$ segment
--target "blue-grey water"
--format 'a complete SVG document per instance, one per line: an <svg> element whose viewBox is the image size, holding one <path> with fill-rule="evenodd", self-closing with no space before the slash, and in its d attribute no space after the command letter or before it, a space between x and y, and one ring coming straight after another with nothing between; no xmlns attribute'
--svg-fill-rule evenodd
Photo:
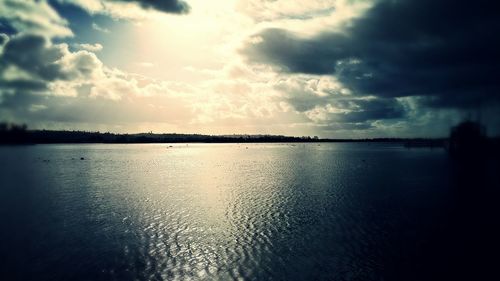
<svg viewBox="0 0 500 281"><path fill-rule="evenodd" d="M495 228L498 224L495 192L487 193L499 183L496 168L478 162L464 168L451 161L444 149L409 149L393 144L347 143L302 144L180 144L112 144L0 146L0 244L0 280L447 280L452 277L468 276L485 277L498 262Z"/></svg>

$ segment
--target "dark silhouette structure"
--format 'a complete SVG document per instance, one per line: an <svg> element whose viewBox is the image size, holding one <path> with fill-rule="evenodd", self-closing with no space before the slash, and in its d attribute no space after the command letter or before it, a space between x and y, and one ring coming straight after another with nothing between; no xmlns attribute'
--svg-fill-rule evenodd
<svg viewBox="0 0 500 281"><path fill-rule="evenodd" d="M22 144L28 142L28 136L27 125L23 124L21 125L5 123L1 122L3 123L0 123L0 143L17 144Z"/></svg>
<svg viewBox="0 0 500 281"><path fill-rule="evenodd" d="M480 123L471 121L465 121L452 128L449 141L448 148L451 155L455 157L481 157L487 147L486 132L485 128Z"/></svg>

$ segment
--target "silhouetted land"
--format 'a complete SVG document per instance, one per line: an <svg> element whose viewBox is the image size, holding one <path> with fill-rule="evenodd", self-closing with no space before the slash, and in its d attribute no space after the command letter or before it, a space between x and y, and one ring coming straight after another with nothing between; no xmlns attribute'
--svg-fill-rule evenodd
<svg viewBox="0 0 500 281"><path fill-rule="evenodd" d="M159 134L154 133L123 134L80 131L52 130L29 130L26 125L20 125L4 123L0 123L0 144L46 144L69 143L262 143L285 142L352 142L395 143L403 145L408 148L417 148L421 147L432 148L446 148L455 153L465 151L473 152L477 149L498 151L500 144L500 138L486 138L480 126L473 122L464 122L452 129L451 138L374 138L352 139L319 138L315 136L304 136L300 137L277 135L243 135L239 134L229 135L178 134L174 133Z"/></svg>
<svg viewBox="0 0 500 281"><path fill-rule="evenodd" d="M387 142L406 143L410 146L444 146L444 139L414 139L392 138L352 139L321 139L316 136L306 136L298 137L294 136L272 135L243 135L239 134L229 135L178 134L174 133L161 134L151 133L123 134L80 131L52 130L28 130L26 125L0 123L0 143L7 144L32 144L55 143L228 143L291 142Z"/></svg>

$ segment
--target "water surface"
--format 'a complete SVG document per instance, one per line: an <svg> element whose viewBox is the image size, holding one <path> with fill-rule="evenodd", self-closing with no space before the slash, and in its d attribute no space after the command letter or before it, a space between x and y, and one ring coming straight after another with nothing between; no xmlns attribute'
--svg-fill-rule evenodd
<svg viewBox="0 0 500 281"><path fill-rule="evenodd" d="M460 265L479 275L489 271L490 252L480 247L492 247L495 240L491 231L497 224L497 209L481 195L482 190L498 183L495 173L483 168L470 174L459 172L444 150L406 149L393 144L310 143L306 144L194 144L60 145L0 146L0 214L3 219L0 236L0 251L4 261L0 267L3 280L345 280L428 280L461 275ZM480 188L471 198L469 188Z"/></svg>

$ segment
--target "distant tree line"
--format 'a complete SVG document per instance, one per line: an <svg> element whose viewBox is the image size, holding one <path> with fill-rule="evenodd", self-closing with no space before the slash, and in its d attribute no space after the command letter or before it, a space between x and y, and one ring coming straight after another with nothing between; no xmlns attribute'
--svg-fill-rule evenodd
<svg viewBox="0 0 500 281"><path fill-rule="evenodd" d="M174 133L162 134L149 133L129 134L123 134L80 131L56 130L29 130L25 124L16 124L0 122L0 144L38 144L61 143L264 143L268 142L272 143L281 142L367 142L390 143L399 143L409 148L418 147L447 147L451 143L456 146L456 140L445 138L375 138L353 139L321 139L316 136L304 136L300 137L277 135L213 135L191 134L178 134ZM498 144L499 138L488 140L488 143L493 143Z"/></svg>
<svg viewBox="0 0 500 281"><path fill-rule="evenodd" d="M141 133L137 134L122 134L81 131L53 130L28 130L25 124L19 125L2 122L0 125L0 143L7 144L33 144L56 143L189 143L193 142L204 143L216 143L261 142L304 142L321 141L317 136L311 137L310 136L296 137L277 135L224 135L180 134L173 133L167 134Z"/></svg>
<svg viewBox="0 0 500 281"><path fill-rule="evenodd" d="M363 139L321 139L316 136L304 136L300 137L277 135L213 135L191 134L178 134L174 133L164 134L145 133L133 134L122 134L81 131L53 130L28 130L26 125L21 125L5 123L0 123L0 143L9 144L33 144L56 143L191 143L195 142L200 143L253 143L276 142L350 142L354 141L361 142L403 142L408 140L393 138Z"/></svg>

